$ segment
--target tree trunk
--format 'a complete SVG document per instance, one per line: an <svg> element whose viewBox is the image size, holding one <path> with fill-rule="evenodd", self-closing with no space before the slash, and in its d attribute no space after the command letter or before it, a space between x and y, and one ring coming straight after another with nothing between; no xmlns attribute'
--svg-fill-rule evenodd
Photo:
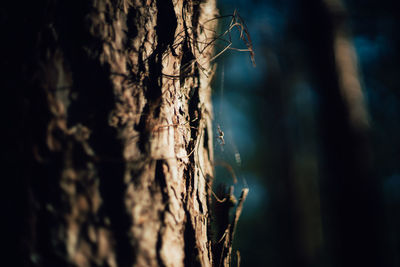
<svg viewBox="0 0 400 267"><path fill-rule="evenodd" d="M305 39L309 41L310 55L310 60L318 77L316 83L318 90L320 130L323 156L321 187L321 214L324 219L327 246L332 258L333 266L385 266L382 251L382 227L383 209L379 182L374 174L369 136L370 128L360 80L357 67L357 59L348 28L348 15L341 0L304 0L302 7L305 24L303 28Z"/></svg>
<svg viewBox="0 0 400 267"><path fill-rule="evenodd" d="M5 132L8 136L4 160L8 173L6 198L7 214L6 242L13 253L9 254L16 266L209 266L213 263L209 221L211 180L213 176L212 111L210 96L212 41L215 24L216 8L214 0L130 0L112 1L108 0L58 1L45 0L16 5L9 2L1 13L4 35L2 68L8 74L3 90L8 92L6 107L9 114Z"/></svg>

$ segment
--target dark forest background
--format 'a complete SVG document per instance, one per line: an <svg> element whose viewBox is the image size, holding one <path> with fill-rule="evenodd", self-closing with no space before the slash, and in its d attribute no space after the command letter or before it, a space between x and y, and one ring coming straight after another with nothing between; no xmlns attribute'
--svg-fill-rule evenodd
<svg viewBox="0 0 400 267"><path fill-rule="evenodd" d="M242 266L400 266L400 137L400 66L399 3L395 1L349 0L343 2L346 29L357 56L358 78L361 83L368 119L368 129L361 135L351 135L340 122L344 116L332 91L336 90L330 59L329 33L332 20L321 6L322 1L312 0L263 1L251 0L219 0L220 15L233 15L235 8L243 18L249 30L254 48L257 67L253 67L248 53L229 50L219 57L214 89L215 130L219 126L224 133L225 145L221 145L217 137L215 141L217 182L233 183L228 165L233 168L238 179L234 189L238 196L242 187L248 186L250 190L236 234L235 246L241 252ZM233 47L246 48L237 36L233 33ZM229 17L220 21L220 31L225 30L230 21ZM360 164L357 160L365 154L366 164Z"/></svg>

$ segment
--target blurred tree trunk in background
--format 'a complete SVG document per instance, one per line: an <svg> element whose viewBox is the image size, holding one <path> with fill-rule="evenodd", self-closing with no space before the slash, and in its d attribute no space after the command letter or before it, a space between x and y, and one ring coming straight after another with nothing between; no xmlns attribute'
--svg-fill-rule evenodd
<svg viewBox="0 0 400 267"><path fill-rule="evenodd" d="M216 16L215 0L198 1L184 0L130 1L91 0L81 1L46 1L13 4L10 0L1 10L1 23L3 27L2 58L4 100L7 113L6 143L3 148L7 176L3 177L7 222L3 242L11 251L3 262L11 261L15 266L212 266L212 258L209 228L210 186L213 169L210 87L212 45L206 45L212 40L215 21L207 21Z"/></svg>
<svg viewBox="0 0 400 267"><path fill-rule="evenodd" d="M302 253L303 251L299 222L302 218L298 207L305 203L298 204L299 200L297 197L298 189L296 186L296 175L294 172L294 150L290 143L290 139L288 131L288 100L291 96L288 84L284 82L287 78L287 73L283 71L279 61L271 55L267 55L267 61L269 64L269 73L268 78L265 83L275 90L264 90L265 97L268 101L268 111L264 116L271 116L266 121L272 121L267 130L271 151L275 151L268 161L272 163L267 168L268 172L273 174L267 181L267 186L271 195L269 204L270 224L269 234L274 241L271 250L275 252L272 257L276 266L307 266L306 261L306 256ZM284 48L280 52L284 54Z"/></svg>
<svg viewBox="0 0 400 267"><path fill-rule="evenodd" d="M304 0L302 4L303 20L303 38L309 42L310 58L317 77L317 83L319 102L319 119L323 153L321 189L321 214L324 222L325 242L331 257L332 266L385 266L382 254L382 226L383 210L381 200L380 186L374 174L371 158L371 151L369 137L370 129L358 72L356 56L350 35L346 10L340 0Z"/></svg>
<svg viewBox="0 0 400 267"><path fill-rule="evenodd" d="M277 48L277 54L281 57L277 57L272 53L265 53L268 64L268 74L264 83L266 88L263 92L263 96L267 101L265 114L262 115L264 121L267 125L265 131L270 151L274 151L266 161L265 172L269 174L267 181L267 187L269 191L268 216L267 228L270 246L269 251L271 264L275 266L317 266L321 259L322 243L322 235L319 200L318 175L313 154L312 144L315 140L313 133L307 132L305 125L310 124L307 112L312 113L312 107L298 106L294 98L304 97L305 91L301 92L295 84L299 82L296 69L300 66L293 62L294 54L289 44L292 42L288 41ZM265 44L266 52L270 49Z"/></svg>

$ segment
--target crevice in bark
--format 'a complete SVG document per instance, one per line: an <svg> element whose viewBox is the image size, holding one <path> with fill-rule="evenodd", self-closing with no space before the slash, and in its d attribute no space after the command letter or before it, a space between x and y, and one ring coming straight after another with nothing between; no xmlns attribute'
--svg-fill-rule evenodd
<svg viewBox="0 0 400 267"><path fill-rule="evenodd" d="M134 128L140 132L138 148L147 155L149 147L147 146L149 137L151 133L154 122L148 120L151 116L155 120L160 116L160 112L162 97L162 59L164 54L169 46L172 53L175 54L172 46L175 36L175 32L177 25L177 20L172 1L156 1L157 9L157 24L155 28L157 38L157 45L153 53L147 58L148 66L148 72L143 82L145 90L145 97L147 101L142 113L139 124ZM139 67L141 66L144 70L143 61L139 59Z"/></svg>
<svg viewBox="0 0 400 267"><path fill-rule="evenodd" d="M137 37L139 32L138 25L141 25L137 22L140 15L137 10L134 6L129 6L126 16L122 11L121 16L125 16L125 24L126 28L124 28L125 37L124 46L127 51L127 55L138 51L134 51L134 41ZM137 69L139 73L143 73L145 69L143 61L141 56L137 57L138 62L136 67L129 56L128 55L126 62L128 73L126 82L131 86L138 82L139 82L140 76L134 71L134 68L138 68Z"/></svg>
<svg viewBox="0 0 400 267"><path fill-rule="evenodd" d="M162 226L158 233L156 247L157 258L158 266L162 267L166 266L165 265L162 259L161 255L162 241ZM163 223L164 219L164 216L161 216L161 220Z"/></svg>
<svg viewBox="0 0 400 267"><path fill-rule="evenodd" d="M191 128L191 139L193 140L197 140L197 137L199 133L198 127L199 127L202 117L201 110L199 106L200 102L199 91L198 79L199 75L198 68L195 68L193 78L194 85L191 89L189 93L190 98L189 103L189 119ZM195 145L196 144L193 144L193 149Z"/></svg>
<svg viewBox="0 0 400 267"><path fill-rule="evenodd" d="M186 167L184 172L185 182L186 194L185 203L187 204L188 199L192 191L193 180L194 170L193 166L189 165L187 166ZM191 161L194 160L194 156L192 153L189 158Z"/></svg>
<svg viewBox="0 0 400 267"><path fill-rule="evenodd" d="M200 214L204 214L204 211L202 202L199 200L201 200L201 196L200 195L199 190L197 190L197 199L199 207Z"/></svg>
<svg viewBox="0 0 400 267"><path fill-rule="evenodd" d="M155 28L157 39L157 46L153 53L148 57L149 65L149 75L145 81L147 90L146 89L145 95L150 104L150 111L152 111L155 118L158 118L160 109L160 103L162 91L162 58L168 47L170 47L172 53L174 54L172 46L175 36L175 32L177 25L177 20L172 1L168 0L156 1L157 9L157 24Z"/></svg>
<svg viewBox="0 0 400 267"><path fill-rule="evenodd" d="M207 190L207 209L208 213L207 228L207 232L208 248L209 258L213 260L214 264L216 262L216 258L214 256L214 240L217 238L214 229L215 222L214 221L214 214L215 210L213 209L212 196L213 177L207 174L206 178Z"/></svg>
<svg viewBox="0 0 400 267"><path fill-rule="evenodd" d="M126 47L129 49L131 47L131 43L138 34L138 30L137 25L138 25L137 21L137 17L138 15L136 10L137 9L132 6L130 6L126 17L126 22L127 30L125 31L126 35Z"/></svg>
<svg viewBox="0 0 400 267"><path fill-rule="evenodd" d="M167 188L166 178L164 172L164 163L167 167L168 166L165 161L166 160L158 160L156 161L155 174L155 180L158 184L160 186L162 197L163 203L166 203L168 199Z"/></svg>
<svg viewBox="0 0 400 267"><path fill-rule="evenodd" d="M199 252L197 247L196 246L196 238L195 231L192 224L191 219L190 212L186 209L185 208L186 215L186 219L184 235L185 253L184 265L187 266L200 267L201 265L199 257Z"/></svg>
<svg viewBox="0 0 400 267"><path fill-rule="evenodd" d="M185 40L183 41L182 50L182 55L180 65L180 72L179 74L181 90L183 88L185 83L185 79L192 73L192 63L195 58L191 50L190 49L190 42L186 39L188 39L187 35L187 31L185 35Z"/></svg>
<svg viewBox="0 0 400 267"><path fill-rule="evenodd" d="M169 45L172 55L177 56L172 46L174 42L175 37L175 33L177 26L177 18L174 9L173 0L157 0L156 3L158 12L157 13L157 22L156 31L158 38L157 50L161 54L166 50Z"/></svg>
<svg viewBox="0 0 400 267"><path fill-rule="evenodd" d="M143 155L149 153L150 148L149 145L150 131L146 128L147 126L148 116L150 108L148 104L147 103L142 111L142 115L140 116L140 120L138 124L134 126L134 128L138 133L139 131L139 138L137 144L137 145Z"/></svg>
<svg viewBox="0 0 400 267"><path fill-rule="evenodd" d="M207 155L207 159L210 160L210 155L209 142L209 138L208 127L205 127L203 131L204 131L204 135L203 146L206 151Z"/></svg>
<svg viewBox="0 0 400 267"><path fill-rule="evenodd" d="M194 1L192 4L193 13L192 20L192 25L194 29L197 29L199 24L200 10L200 6L201 0L199 1ZM193 31L193 35L195 41L196 39L197 41L198 37L197 31Z"/></svg>
<svg viewBox="0 0 400 267"><path fill-rule="evenodd" d="M162 202L167 204L168 199L166 178L164 172L164 164L166 164L165 160L157 160L156 162L155 173L155 180L159 187L162 197ZM161 252L163 235L163 231L165 219L165 213L168 209L168 205L166 204L165 205L164 210L160 211L160 218L161 226L159 230L158 231L156 247L157 259L158 264L160 267L164 267L165 265L163 259L162 261Z"/></svg>

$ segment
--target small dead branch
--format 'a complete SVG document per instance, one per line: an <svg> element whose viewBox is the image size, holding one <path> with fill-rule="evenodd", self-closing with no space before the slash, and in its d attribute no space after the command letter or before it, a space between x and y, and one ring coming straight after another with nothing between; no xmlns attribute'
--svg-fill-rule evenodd
<svg viewBox="0 0 400 267"><path fill-rule="evenodd" d="M193 76L192 75L193 66L197 67L202 73L208 77L210 73L203 66L205 62L202 62L203 56L206 50L213 45L218 46L222 43L222 48L217 51L210 59L207 59L208 63L213 62L228 50L232 50L240 52L249 52L251 61L254 67L256 66L255 59L255 55L249 31L243 19L239 14L236 9L232 15L219 16L204 22L199 25L207 37L207 31L210 37L203 41L195 39L190 33L196 30L186 24L182 25L185 27L180 32L176 34L175 41L170 47L171 49L165 51L162 58L164 58L170 54L172 50L176 50L180 46L187 45L194 58L185 63L180 69L179 73L169 74L163 72L161 76L173 79L180 79ZM214 30L207 27L207 24L217 20L225 19L230 18L231 19L228 26L222 33L218 33ZM233 46L233 39L232 35L235 28L239 33L239 38L244 44L246 48L238 48Z"/></svg>
<svg viewBox="0 0 400 267"><path fill-rule="evenodd" d="M216 248L222 250L216 252L219 257L219 262L217 266L222 267L232 267L232 248L234 236L236 230L237 224L243 209L244 202L247 197L249 190L248 188L242 188L242 192L235 210L234 218L227 226L222 236L217 243ZM236 254L237 258L237 266L241 265L240 264L240 254L237 250ZM230 196L233 195L233 187L232 185L229 194ZM231 206L226 203L224 209L229 209ZM225 216L229 214L229 210L225 210ZM222 246L218 244L223 241Z"/></svg>

